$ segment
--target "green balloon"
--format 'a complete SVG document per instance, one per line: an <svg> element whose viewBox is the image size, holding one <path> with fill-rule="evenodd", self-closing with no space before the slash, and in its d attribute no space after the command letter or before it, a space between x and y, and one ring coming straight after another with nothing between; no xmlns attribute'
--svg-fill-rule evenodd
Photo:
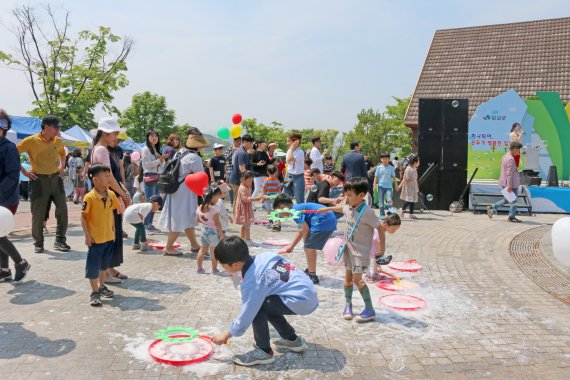
<svg viewBox="0 0 570 380"><path fill-rule="evenodd" d="M224 140L229 138L230 136L230 132L229 128L225 127L220 127L217 132L217 135L219 138Z"/></svg>

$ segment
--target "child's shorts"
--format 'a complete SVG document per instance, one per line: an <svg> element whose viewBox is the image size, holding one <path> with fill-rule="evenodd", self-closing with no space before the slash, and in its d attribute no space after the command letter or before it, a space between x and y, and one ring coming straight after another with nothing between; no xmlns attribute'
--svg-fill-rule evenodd
<svg viewBox="0 0 570 380"><path fill-rule="evenodd" d="M210 246L215 247L219 242L220 241L219 236L217 230L209 227L203 227L201 231L201 245L204 246Z"/></svg>
<svg viewBox="0 0 570 380"><path fill-rule="evenodd" d="M366 273L370 265L370 257L369 252L366 254L360 254L354 255L347 246L346 248L343 257L346 269L352 271L352 273Z"/></svg>
<svg viewBox="0 0 570 380"><path fill-rule="evenodd" d="M304 248L312 249L321 250L323 249L326 243L334 231L319 231L317 232L310 232L307 236L307 238L304 243Z"/></svg>
<svg viewBox="0 0 570 380"><path fill-rule="evenodd" d="M90 246L88 250L86 262L86 272L85 277L89 279L98 279L100 271L108 270L111 260L113 253L113 249L114 241L108 241L110 242L95 244L95 243Z"/></svg>

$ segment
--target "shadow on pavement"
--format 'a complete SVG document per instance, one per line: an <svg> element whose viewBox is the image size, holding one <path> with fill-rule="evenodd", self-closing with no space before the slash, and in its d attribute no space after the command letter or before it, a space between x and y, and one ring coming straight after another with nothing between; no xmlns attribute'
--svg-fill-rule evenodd
<svg viewBox="0 0 570 380"><path fill-rule="evenodd" d="M13 359L25 355L34 355L48 358L61 356L67 354L75 349L76 345L75 341L68 339L51 340L47 338L37 336L37 334L22 327L22 323L0 323L0 359Z"/></svg>
<svg viewBox="0 0 570 380"><path fill-rule="evenodd" d="M385 310L378 311L375 320L382 323L392 323L401 325L410 328L418 329L422 329L428 327L428 324L424 322L408 318L403 316L395 311L389 310L383 309Z"/></svg>
<svg viewBox="0 0 570 380"><path fill-rule="evenodd" d="M62 287L40 283L34 280L33 280L14 285L13 289L8 291L7 293L15 296L10 301L10 303L18 305L26 305L39 303L46 300L54 300L69 297L77 292Z"/></svg>
<svg viewBox="0 0 570 380"><path fill-rule="evenodd" d="M184 284L176 283L166 283L161 281L141 279L133 278L129 278L128 283L118 284L116 287L131 290L145 292L155 294L179 294L190 290L190 287Z"/></svg>
<svg viewBox="0 0 570 380"><path fill-rule="evenodd" d="M159 304L160 300L154 300L143 297L134 297L124 296L119 294L115 294L114 298L109 300L103 299L103 304L106 306L117 307L122 310L125 311L141 310L148 311L160 311L165 309L165 307Z"/></svg>
<svg viewBox="0 0 570 380"><path fill-rule="evenodd" d="M325 347L321 345L308 343L309 349L302 353L284 352L276 355L276 361L269 365L261 365L257 367L261 370L268 371L287 371L287 375L293 377L296 375L301 375L303 371L308 369L324 373L339 373L351 375L352 371L347 366L347 362L346 358L342 352L338 350Z"/></svg>

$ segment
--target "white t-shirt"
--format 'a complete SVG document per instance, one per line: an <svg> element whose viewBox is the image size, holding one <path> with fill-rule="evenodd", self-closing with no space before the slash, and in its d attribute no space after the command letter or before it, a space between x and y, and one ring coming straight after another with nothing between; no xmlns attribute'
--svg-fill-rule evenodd
<svg viewBox="0 0 570 380"><path fill-rule="evenodd" d="M315 168L319 169L321 173L324 173L323 162L322 156L318 148L314 146L311 150L310 155L311 161L312 159L311 169Z"/></svg>
<svg viewBox="0 0 570 380"><path fill-rule="evenodd" d="M219 215L222 227L222 230L227 231L229 227L229 215L228 211L225 206L224 201L224 200L220 198L216 203L216 207L218 207L219 211Z"/></svg>
<svg viewBox="0 0 570 380"><path fill-rule="evenodd" d="M125 210L124 217L125 222L133 224L142 223L144 218L151 212L153 204L149 202L141 203L131 205ZM143 216L142 220L139 214Z"/></svg>
<svg viewBox="0 0 570 380"><path fill-rule="evenodd" d="M293 163L288 163L287 166L287 173L293 175L305 174L304 173L304 153L302 149L298 148L293 152L293 156L295 160Z"/></svg>

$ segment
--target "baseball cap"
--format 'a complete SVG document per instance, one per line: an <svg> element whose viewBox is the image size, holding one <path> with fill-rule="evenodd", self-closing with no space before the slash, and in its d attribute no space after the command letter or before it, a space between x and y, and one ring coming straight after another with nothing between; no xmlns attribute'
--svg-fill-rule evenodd
<svg viewBox="0 0 570 380"><path fill-rule="evenodd" d="M162 196L154 194L156 195L152 195L149 199L150 202L154 202L158 203L160 207L158 208L161 210L163 205L163 201Z"/></svg>
<svg viewBox="0 0 570 380"><path fill-rule="evenodd" d="M219 143L215 143L213 146L214 151L216 149L223 148L225 145Z"/></svg>
<svg viewBox="0 0 570 380"><path fill-rule="evenodd" d="M104 117L99 120L97 130L102 131L106 133L112 133L117 132L121 133L127 131L124 129L120 128L119 124L116 118L114 117Z"/></svg>

